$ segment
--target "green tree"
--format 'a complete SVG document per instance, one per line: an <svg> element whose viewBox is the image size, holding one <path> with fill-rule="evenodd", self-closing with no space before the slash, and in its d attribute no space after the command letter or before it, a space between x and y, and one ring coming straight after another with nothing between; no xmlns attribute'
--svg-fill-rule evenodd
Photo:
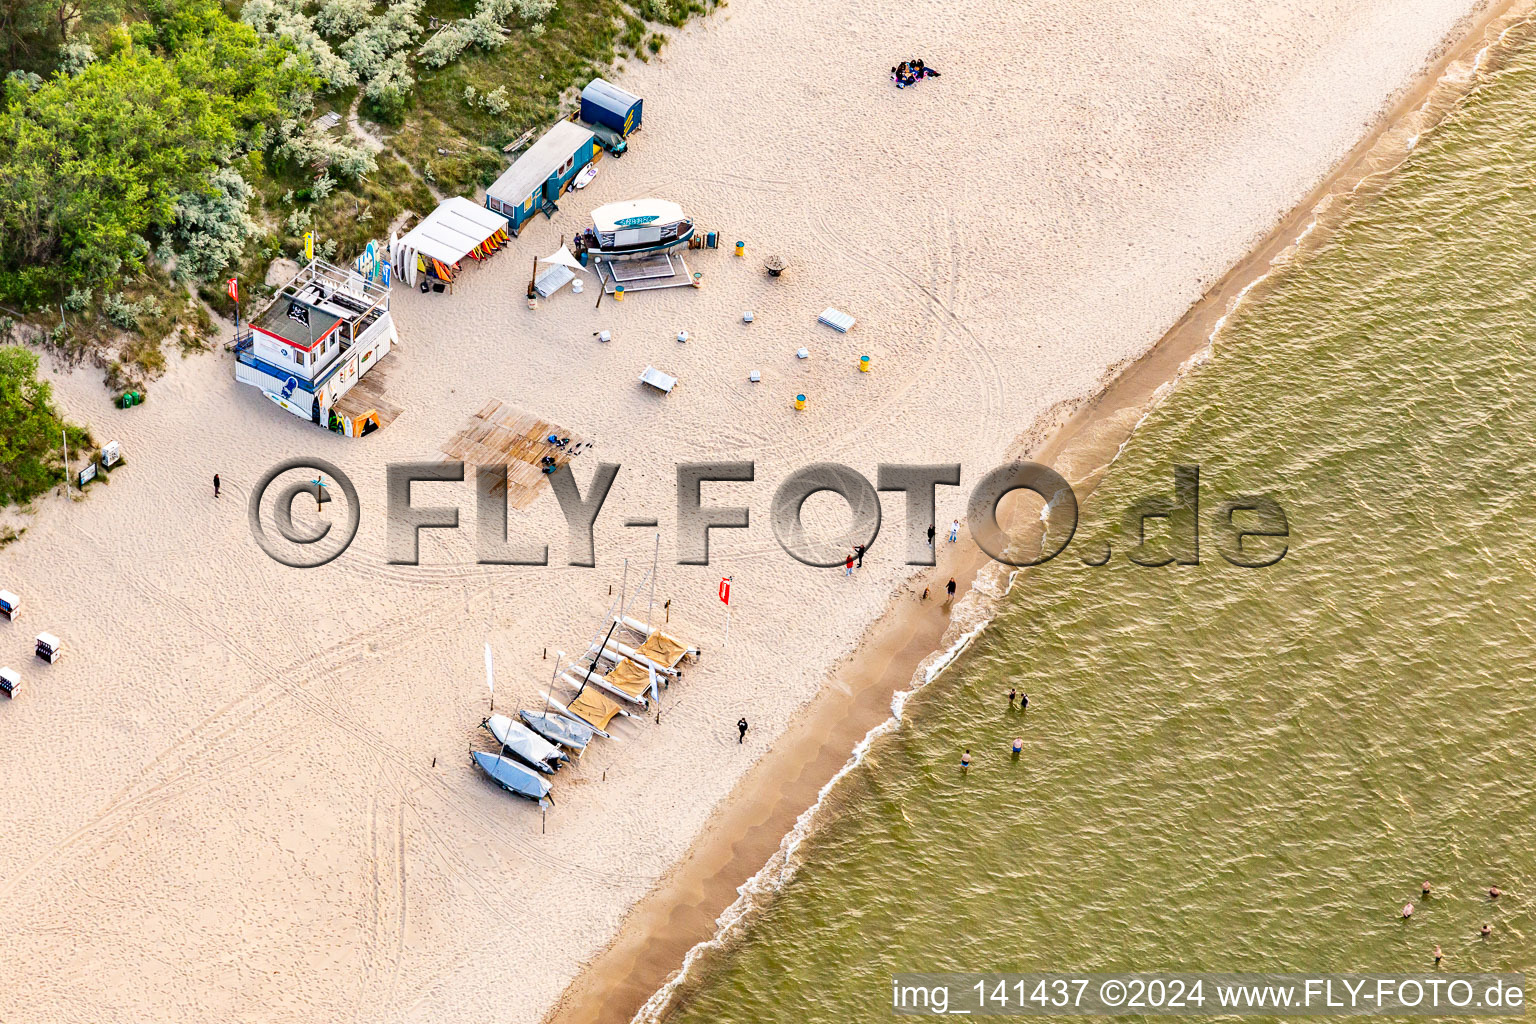
<svg viewBox="0 0 1536 1024"><path fill-rule="evenodd" d="M119 37L116 51L85 66L78 74L56 76L32 92L19 82L6 81L0 115L0 243L0 300L33 307L78 287L99 288L142 269L153 240L163 237L174 221L179 200L213 193L213 171L266 140L266 129L306 96L315 83L295 54L279 46L260 42L250 27L231 21L213 0L193 0L175 5L152 0L151 20L134 26L131 37Z"/></svg>
<svg viewBox="0 0 1536 1024"><path fill-rule="evenodd" d="M63 479L64 472L60 450L61 437L66 425L51 406L51 385L36 378L37 357L28 350L15 346L2 346L0 350L0 506L24 502ZM84 452L90 441L89 435L79 427L68 427L71 449Z"/></svg>

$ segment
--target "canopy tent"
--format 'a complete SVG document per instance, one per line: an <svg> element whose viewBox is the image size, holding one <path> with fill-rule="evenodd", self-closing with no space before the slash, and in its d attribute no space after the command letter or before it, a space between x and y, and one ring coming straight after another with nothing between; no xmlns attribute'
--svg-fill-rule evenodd
<svg viewBox="0 0 1536 1024"><path fill-rule="evenodd" d="M586 271L563 244L556 252L537 261L539 265L544 265L545 269L535 277L535 289L541 297L548 297L573 280L577 272Z"/></svg>
<svg viewBox="0 0 1536 1024"><path fill-rule="evenodd" d="M450 197L396 243L392 255L398 273L404 276L409 284L415 285L419 261L432 260L451 273L453 266L467 256L489 253L506 241L506 219L462 197Z"/></svg>
<svg viewBox="0 0 1536 1024"><path fill-rule="evenodd" d="M568 246L562 245L557 251L548 256L539 259L538 263L568 267L576 271L582 271L586 270L570 251Z"/></svg>
<svg viewBox="0 0 1536 1024"><path fill-rule="evenodd" d="M664 200L647 198L616 202L596 208L592 213L593 224L599 232L613 232L621 229L652 224L664 225L687 219L679 204Z"/></svg>

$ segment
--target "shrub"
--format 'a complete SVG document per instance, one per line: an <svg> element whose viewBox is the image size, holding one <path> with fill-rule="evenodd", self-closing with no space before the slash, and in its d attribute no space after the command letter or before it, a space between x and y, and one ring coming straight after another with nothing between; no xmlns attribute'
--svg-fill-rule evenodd
<svg viewBox="0 0 1536 1024"><path fill-rule="evenodd" d="M235 168L227 167L215 171L210 177L207 191L184 193L178 203L174 233L179 251L177 269L180 276L197 280L211 280L237 259L256 226L248 214L249 202L255 192Z"/></svg>

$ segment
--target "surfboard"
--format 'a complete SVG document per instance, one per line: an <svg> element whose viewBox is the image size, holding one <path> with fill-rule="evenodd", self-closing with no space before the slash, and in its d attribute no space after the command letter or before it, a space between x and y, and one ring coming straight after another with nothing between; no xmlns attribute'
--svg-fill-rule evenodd
<svg viewBox="0 0 1536 1024"><path fill-rule="evenodd" d="M597 173L597 168L594 164L589 164L578 174L573 183L574 188L579 190L585 188L595 177Z"/></svg>

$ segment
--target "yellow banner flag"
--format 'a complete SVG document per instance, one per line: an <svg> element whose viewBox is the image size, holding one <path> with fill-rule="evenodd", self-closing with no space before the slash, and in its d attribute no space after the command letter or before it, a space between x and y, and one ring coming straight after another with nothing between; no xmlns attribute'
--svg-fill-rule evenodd
<svg viewBox="0 0 1536 1024"><path fill-rule="evenodd" d="M306 232L304 236L305 248L305 258L311 261L314 257L314 239L313 232Z"/></svg>

